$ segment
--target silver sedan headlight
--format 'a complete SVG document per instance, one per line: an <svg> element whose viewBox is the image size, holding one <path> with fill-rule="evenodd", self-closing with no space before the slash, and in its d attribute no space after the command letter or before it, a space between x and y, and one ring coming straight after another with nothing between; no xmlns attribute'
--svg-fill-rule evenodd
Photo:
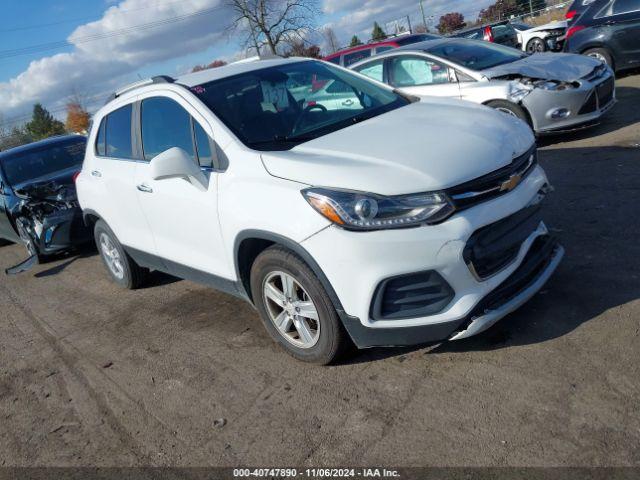
<svg viewBox="0 0 640 480"><path fill-rule="evenodd" d="M347 229L358 230L374 230L400 228L419 225L436 223L445 219L453 213L454 207L447 195L441 192L420 193L416 194L393 196L383 196L370 193L322 188L310 188L302 191L303 196L316 211L332 222Z"/></svg>

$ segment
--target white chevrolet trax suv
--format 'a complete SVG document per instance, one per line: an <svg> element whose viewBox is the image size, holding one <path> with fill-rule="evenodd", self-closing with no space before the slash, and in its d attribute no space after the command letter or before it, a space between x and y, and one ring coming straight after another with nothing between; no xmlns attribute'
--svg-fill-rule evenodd
<svg viewBox="0 0 640 480"><path fill-rule="evenodd" d="M269 334L297 359L322 364L331 362L352 343L359 347L423 344L467 337L482 331L531 298L550 277L564 254L540 218L540 204L549 187L544 171L538 164L533 135L525 123L492 109L456 100L410 98L354 72L320 61L300 59L274 59L243 62L174 79L160 76L120 90L95 116L83 168L76 184L86 223L94 225L96 244L111 278L126 289L140 286L148 270L157 270L214 287L250 301L256 307Z"/></svg>

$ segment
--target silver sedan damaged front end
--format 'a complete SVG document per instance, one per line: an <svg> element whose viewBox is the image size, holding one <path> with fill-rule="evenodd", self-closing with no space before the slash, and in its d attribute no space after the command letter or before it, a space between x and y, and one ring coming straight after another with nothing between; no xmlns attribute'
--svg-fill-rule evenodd
<svg viewBox="0 0 640 480"><path fill-rule="evenodd" d="M575 55L549 54L562 57L551 62L542 62L548 54L538 54L530 57L525 62L515 62L508 73L506 65L487 73L491 80L508 80L510 85L509 100L524 107L530 116L533 128L538 134L567 132L589 127L599 123L600 118L616 103L614 72L606 65L588 57L580 57Z"/></svg>

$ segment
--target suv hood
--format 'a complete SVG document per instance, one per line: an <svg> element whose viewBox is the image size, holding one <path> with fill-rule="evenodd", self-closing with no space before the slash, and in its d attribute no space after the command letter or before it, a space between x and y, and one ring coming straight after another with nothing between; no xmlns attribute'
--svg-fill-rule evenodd
<svg viewBox="0 0 640 480"><path fill-rule="evenodd" d="M590 74L597 67L602 64L597 60L588 56L562 53L537 53L517 61L481 71L481 74L490 79L507 76L517 75L537 79L570 82L578 80Z"/></svg>
<svg viewBox="0 0 640 480"><path fill-rule="evenodd" d="M515 118L483 106L464 101L429 98L302 144L288 151L263 153L262 157L266 169L271 175L310 185L364 191L385 195L392 195L440 190L474 179L511 163L513 158L526 152L534 142L533 134L526 124Z"/></svg>

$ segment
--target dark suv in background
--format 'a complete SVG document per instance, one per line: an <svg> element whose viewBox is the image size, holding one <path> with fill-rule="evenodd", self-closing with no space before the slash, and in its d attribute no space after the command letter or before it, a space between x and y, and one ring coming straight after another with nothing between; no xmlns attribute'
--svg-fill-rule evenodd
<svg viewBox="0 0 640 480"><path fill-rule="evenodd" d="M467 38L487 41L517 48L519 47L518 36L516 31L512 25L507 21L505 21L466 29L455 32L449 36L454 37Z"/></svg>
<svg viewBox="0 0 640 480"><path fill-rule="evenodd" d="M564 52L584 54L594 57L606 63L617 71L640 66L640 0L596 0L585 7L579 16L574 17L567 32Z"/></svg>

